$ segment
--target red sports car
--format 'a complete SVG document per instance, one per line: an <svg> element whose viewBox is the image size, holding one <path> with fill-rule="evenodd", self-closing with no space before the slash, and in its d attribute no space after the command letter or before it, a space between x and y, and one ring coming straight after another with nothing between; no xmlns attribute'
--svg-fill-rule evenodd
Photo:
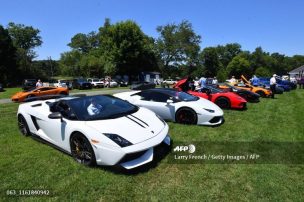
<svg viewBox="0 0 304 202"><path fill-rule="evenodd" d="M207 99L213 102L222 108L227 108L242 109L246 108L246 105L247 101L243 98L232 92L225 92L219 89L215 88L211 86L207 86L207 87L201 90L189 90L189 83L186 79L182 79L175 84L174 87L181 91L185 91L190 94Z"/></svg>

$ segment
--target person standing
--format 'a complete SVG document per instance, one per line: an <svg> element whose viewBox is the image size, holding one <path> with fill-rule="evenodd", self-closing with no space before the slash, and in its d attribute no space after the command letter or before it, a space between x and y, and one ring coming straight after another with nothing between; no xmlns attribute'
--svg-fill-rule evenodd
<svg viewBox="0 0 304 202"><path fill-rule="evenodd" d="M216 77L214 77L212 81L213 86L214 85L218 85L218 81Z"/></svg>
<svg viewBox="0 0 304 202"><path fill-rule="evenodd" d="M272 99L274 99L275 90L276 86L276 76L278 75L274 74L270 80L270 88L272 92L272 96L271 94Z"/></svg>
<svg viewBox="0 0 304 202"><path fill-rule="evenodd" d="M43 85L40 79L39 78L36 84L36 88L42 87Z"/></svg>
<svg viewBox="0 0 304 202"><path fill-rule="evenodd" d="M205 77L201 77L199 80L198 84L200 85L200 88L205 88L206 86L206 78Z"/></svg>

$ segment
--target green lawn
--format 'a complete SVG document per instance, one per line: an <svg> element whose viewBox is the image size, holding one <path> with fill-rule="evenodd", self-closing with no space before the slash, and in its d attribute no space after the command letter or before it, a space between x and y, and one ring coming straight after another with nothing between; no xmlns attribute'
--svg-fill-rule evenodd
<svg viewBox="0 0 304 202"><path fill-rule="evenodd" d="M150 169L136 174L127 174L108 168L100 167L90 168L79 165L69 156L49 146L27 137L22 137L18 131L16 121L16 111L19 104L0 104L0 154L0 201L9 200L18 200L19 198L6 196L6 190L11 189L49 189L52 196L44 197L22 197L22 201L35 201L40 200L61 201L65 200L94 201L186 201L190 200L197 201L213 200L222 201L304 201L303 189L304 191L304 164L206 164L172 164L166 163L168 156ZM248 105L248 110L244 111L230 110L225 110L225 123L219 127L188 126L170 123L170 133L174 141L225 141L229 142L246 141L304 142L303 110L304 90L299 89L282 95L276 95L277 99L263 99L260 103Z"/></svg>
<svg viewBox="0 0 304 202"><path fill-rule="evenodd" d="M22 89L20 88L4 88L5 91L4 92L0 92L0 99L9 98L10 98L16 93L22 91Z"/></svg>

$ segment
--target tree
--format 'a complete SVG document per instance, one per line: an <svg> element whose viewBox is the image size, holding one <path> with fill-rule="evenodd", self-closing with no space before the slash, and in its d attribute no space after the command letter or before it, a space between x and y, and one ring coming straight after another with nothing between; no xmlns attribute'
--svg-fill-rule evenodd
<svg viewBox="0 0 304 202"><path fill-rule="evenodd" d="M217 73L223 66L221 62L220 63L219 55L216 47L206 47L200 54L200 59L203 64L205 68L205 76L209 77L213 77L217 75Z"/></svg>
<svg viewBox="0 0 304 202"><path fill-rule="evenodd" d="M241 47L241 45L237 43L230 43L223 46L217 46L217 48L216 48L218 53L219 59L222 65L226 68L230 61L236 56L242 52Z"/></svg>
<svg viewBox="0 0 304 202"><path fill-rule="evenodd" d="M62 74L72 76L82 76L82 74L80 66L81 57L81 52L80 52L76 50L72 50L72 51L62 53L60 58L59 65Z"/></svg>
<svg viewBox="0 0 304 202"><path fill-rule="evenodd" d="M268 68L262 67L258 67L255 71L255 75L258 77L267 77L271 76L271 74Z"/></svg>
<svg viewBox="0 0 304 202"><path fill-rule="evenodd" d="M31 26L26 26L22 24L17 24L10 22L7 27L9 34L11 37L13 41L14 46L19 49L23 49L28 57L32 59L36 57L36 53L32 50L36 47L41 46L42 42L40 34L39 36L40 30L36 29Z"/></svg>
<svg viewBox="0 0 304 202"><path fill-rule="evenodd" d="M9 82L13 82L17 76L16 71L17 67L16 60L16 49L13 45L11 38L8 33L8 30L3 28L4 27L0 25L0 81L6 84Z"/></svg>
<svg viewBox="0 0 304 202"><path fill-rule="evenodd" d="M198 56L200 49L199 45L201 41L201 37L195 33L193 29L191 24L187 21L182 21L179 25L173 24L168 24L164 26L158 26L157 29L160 35L156 42L156 46L158 54L160 58L165 69L168 69L169 66L180 66L185 65L189 66L194 65L198 63Z"/></svg>
<svg viewBox="0 0 304 202"><path fill-rule="evenodd" d="M236 55L238 56L235 56L229 64L228 63L227 69L229 76L236 76L238 79L241 75L245 75L247 77L251 77L252 75L252 69L250 68L250 64L248 60L240 55Z"/></svg>
<svg viewBox="0 0 304 202"><path fill-rule="evenodd" d="M70 46L72 49L80 51L84 53L87 53L94 48L97 48L99 43L98 42L98 37L96 33L94 32L90 32L90 33L86 35L87 34L79 33L72 37L71 42L67 45Z"/></svg>
<svg viewBox="0 0 304 202"><path fill-rule="evenodd" d="M7 29L9 34L12 39L14 46L16 49L16 58L18 65L19 73L18 75L22 78L27 77L31 77L36 74L36 70L32 67L32 61L37 55L34 49L42 44L41 36L39 35L40 31L36 29L31 26L26 26L22 24L17 24L10 22L8 25Z"/></svg>
<svg viewBox="0 0 304 202"><path fill-rule="evenodd" d="M112 25L109 19L106 19L104 25L100 27L98 33L92 32L85 34L79 33L72 37L71 41L68 45L72 48L72 51L61 55L61 65L65 72L72 72L66 70L70 67L72 69L77 67L78 75L87 76L101 76L104 74L113 76L116 74L137 75L142 71L147 71L156 69L158 64L154 49L154 40L143 33L138 25L132 21L126 21L117 23Z"/></svg>

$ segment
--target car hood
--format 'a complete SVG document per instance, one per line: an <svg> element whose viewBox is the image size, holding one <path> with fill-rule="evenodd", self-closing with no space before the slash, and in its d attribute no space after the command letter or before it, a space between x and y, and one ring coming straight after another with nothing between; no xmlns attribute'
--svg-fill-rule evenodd
<svg viewBox="0 0 304 202"><path fill-rule="evenodd" d="M27 92L18 92L11 97L13 99L22 97L27 95L29 93Z"/></svg>
<svg viewBox="0 0 304 202"><path fill-rule="evenodd" d="M230 96L228 97L236 99L242 102L248 102L246 100L235 93L233 92L222 92L221 95L223 93L227 95L225 96Z"/></svg>
<svg viewBox="0 0 304 202"><path fill-rule="evenodd" d="M100 133L110 133L119 135L133 144L136 144L147 140L159 134L165 127L166 123L161 121L155 114L155 113L147 109L143 108L139 108L139 110L135 113L118 118L114 119L102 120L90 121L86 121L86 125L96 130Z"/></svg>
<svg viewBox="0 0 304 202"><path fill-rule="evenodd" d="M184 102L185 104L190 105L188 106L192 108L198 113L200 113L203 109L204 111L204 113L209 113L215 116L223 116L223 110L215 104L207 99L201 98L200 99L196 101ZM205 109L215 110L214 111L214 113L211 113L204 110Z"/></svg>

